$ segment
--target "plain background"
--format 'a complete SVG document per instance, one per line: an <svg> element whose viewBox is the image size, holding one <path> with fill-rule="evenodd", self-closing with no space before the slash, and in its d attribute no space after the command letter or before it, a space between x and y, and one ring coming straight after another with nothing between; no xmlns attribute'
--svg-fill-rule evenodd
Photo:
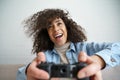
<svg viewBox="0 0 120 80"><path fill-rule="evenodd" d="M65 9L69 11L71 16L73 19L74 20L83 27L85 28L87 37L89 42L93 41L100 42L115 42L120 41L120 0L0 0L0 64L25 64L30 62L30 61L36 56L31 53L32 45L32 39L27 37L24 31L23 25L21 24L23 20L30 16L38 11L42 10L46 8L58 8Z"/></svg>

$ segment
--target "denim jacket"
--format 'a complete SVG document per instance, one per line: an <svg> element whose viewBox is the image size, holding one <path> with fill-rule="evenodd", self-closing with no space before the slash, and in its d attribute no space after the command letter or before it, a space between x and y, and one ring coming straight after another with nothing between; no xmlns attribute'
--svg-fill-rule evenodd
<svg viewBox="0 0 120 80"><path fill-rule="evenodd" d="M81 51L82 51L86 52L89 56L93 55L97 55L101 57L105 62L106 63L106 67L113 67L120 64L120 42L112 43L99 43L91 42L92 43L85 42L71 43L73 42L70 43L70 47L66 52L66 56L70 64L78 62L78 56ZM46 57L46 61L49 62L60 63L60 57L56 50L54 49L52 50L48 50L44 52ZM26 66L25 66L23 67L22 67L18 69L17 78L16 80L26 80L26 76L25 73Z"/></svg>

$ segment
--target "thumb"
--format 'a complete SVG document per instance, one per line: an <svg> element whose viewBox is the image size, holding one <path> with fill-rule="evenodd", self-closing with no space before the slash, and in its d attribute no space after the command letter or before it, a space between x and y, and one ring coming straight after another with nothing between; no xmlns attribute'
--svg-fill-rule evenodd
<svg viewBox="0 0 120 80"><path fill-rule="evenodd" d="M86 62L87 61L87 57L88 57L86 53L82 51L81 51L78 56L78 61L81 62Z"/></svg>
<svg viewBox="0 0 120 80"><path fill-rule="evenodd" d="M84 52L80 52L80 54L78 56L78 60L79 62L83 62L87 64L91 64L93 61L90 56L86 55L88 54Z"/></svg>
<svg viewBox="0 0 120 80"><path fill-rule="evenodd" d="M44 52L39 52L37 55L37 62L39 63L47 61L46 60L46 58Z"/></svg>

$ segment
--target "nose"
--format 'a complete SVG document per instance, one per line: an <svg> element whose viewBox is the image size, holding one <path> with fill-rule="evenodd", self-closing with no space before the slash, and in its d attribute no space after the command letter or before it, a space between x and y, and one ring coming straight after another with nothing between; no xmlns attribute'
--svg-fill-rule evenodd
<svg viewBox="0 0 120 80"><path fill-rule="evenodd" d="M54 31L58 31L59 29L60 28L56 25L53 26Z"/></svg>

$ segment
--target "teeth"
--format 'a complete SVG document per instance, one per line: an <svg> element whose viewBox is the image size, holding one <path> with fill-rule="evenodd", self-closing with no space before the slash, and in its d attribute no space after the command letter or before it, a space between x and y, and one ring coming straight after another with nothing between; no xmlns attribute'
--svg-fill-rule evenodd
<svg viewBox="0 0 120 80"><path fill-rule="evenodd" d="M62 36L62 34L58 34L54 36L56 37L54 38L60 37L58 36Z"/></svg>

